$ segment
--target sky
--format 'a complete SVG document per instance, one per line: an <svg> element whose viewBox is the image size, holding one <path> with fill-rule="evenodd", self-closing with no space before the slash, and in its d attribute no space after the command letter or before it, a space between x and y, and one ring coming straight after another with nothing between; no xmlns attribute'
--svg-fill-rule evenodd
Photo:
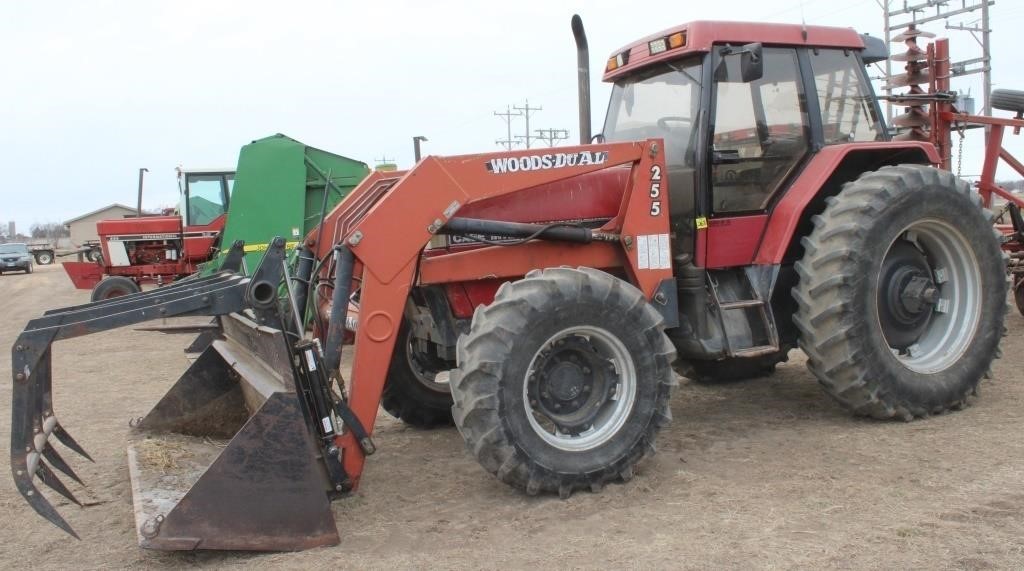
<svg viewBox="0 0 1024 571"><path fill-rule="evenodd" d="M578 140L574 44L568 23L575 12L583 17L591 48L595 132L600 131L610 87L599 80L603 64L614 49L662 29L696 19L732 19L842 26L881 37L883 22L879 0L723 0L704 2L649 0L640 4L618 1L375 1L96 0L32 2L0 1L0 167L5 183L0 190L0 221L15 220L22 233L33 223L63 221L114 202L135 205L138 168L146 166L145 209L177 203L175 168L234 166L241 145L278 131L316 147L372 164L384 157L408 168L413 162L412 136L425 135L424 154L447 155L501 150L494 141L505 137L505 123L493 113L512 105L542 106L531 118L531 128L569 129L569 144ZM992 6L994 87L1024 88L1024 68L1018 65L1012 30L1024 23L1024 3L1004 0ZM966 32L946 32L941 20L922 27L950 37L954 60L980 56L980 48ZM978 132L965 143L963 174L979 173L983 144ZM954 88L971 91L981 102L981 76L954 79ZM1009 138L1007 148L1024 158L1024 137ZM971 24L978 16L952 17L951 24Z"/></svg>

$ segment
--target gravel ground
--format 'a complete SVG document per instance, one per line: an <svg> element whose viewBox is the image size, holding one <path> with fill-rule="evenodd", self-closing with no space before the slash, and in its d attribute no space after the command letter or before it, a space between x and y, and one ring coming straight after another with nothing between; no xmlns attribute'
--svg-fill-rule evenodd
<svg viewBox="0 0 1024 571"><path fill-rule="evenodd" d="M673 398L674 423L658 438L659 455L641 465L632 483L607 487L601 494L579 493L567 500L526 497L488 476L465 451L455 429L424 431L407 428L382 413L375 429L379 452L369 460L360 492L332 504L342 538L339 546L296 553L164 553L142 550L136 544L125 451L128 419L144 415L186 367L182 351L190 338L124 330L58 343L54 351L55 407L64 425L95 458L95 464L65 453L89 487L74 489L94 503L81 509L47 493L83 539L77 542L40 518L22 500L9 477L0 482L1 568L134 568L193 567L354 568L679 568L1024 569L1024 443L1020 437L1024 317L1012 312L1003 357L971 406L963 411L911 423L866 421L852 418L824 396L798 353L772 377L717 388L683 384ZM88 292L74 290L59 266L39 267L34 275L0 275L0 347L10 347L27 321L45 309L87 301ZM0 439L9 440L10 377L3 375L0 388ZM3 348L0 369L10 370L9 353Z"/></svg>

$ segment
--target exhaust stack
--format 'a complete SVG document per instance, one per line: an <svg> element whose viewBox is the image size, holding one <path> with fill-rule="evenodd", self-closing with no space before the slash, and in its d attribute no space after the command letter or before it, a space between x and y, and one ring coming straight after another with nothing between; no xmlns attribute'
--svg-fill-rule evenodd
<svg viewBox="0 0 1024 571"><path fill-rule="evenodd" d="M588 44L581 17L576 13L571 20L571 25L577 49L577 64L578 86L580 144L585 145L591 142L591 116L590 93L589 52Z"/></svg>

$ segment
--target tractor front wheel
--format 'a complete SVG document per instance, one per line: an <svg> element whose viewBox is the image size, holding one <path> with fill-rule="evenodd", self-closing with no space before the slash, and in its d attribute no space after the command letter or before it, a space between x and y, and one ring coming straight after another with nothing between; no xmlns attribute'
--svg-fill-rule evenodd
<svg viewBox="0 0 1024 571"><path fill-rule="evenodd" d="M587 268L533 270L522 280L506 283L499 289L492 304L476 310L469 333L460 337L457 348L458 366L451 374L454 419L470 450L486 470L508 484L532 494L555 491L565 498L578 489L598 490L608 482L629 480L637 463L654 449L655 434L672 418L667 404L674 379L671 365L676 351L663 331L663 319L634 286L607 273Z"/></svg>
<svg viewBox="0 0 1024 571"><path fill-rule="evenodd" d="M1006 264L990 216L967 184L946 171L918 165L900 165L864 174L827 201L825 211L813 219L815 230L803 239L804 257L796 265L800 280L793 293L799 305L795 320L801 334L800 343L808 358L808 365L828 393L853 413L882 419L895 418L907 420L960 408L974 392L998 352L1006 307Z"/></svg>
<svg viewBox="0 0 1024 571"><path fill-rule="evenodd" d="M105 278L96 285L92 292L91 301L95 302L140 292L141 288L136 282L126 277L120 276L110 276Z"/></svg>
<svg viewBox="0 0 1024 571"><path fill-rule="evenodd" d="M407 321L403 320L393 354L381 400L382 407L391 415L412 426L427 428L452 425L452 396L447 380L452 364L437 355L416 350L412 330Z"/></svg>

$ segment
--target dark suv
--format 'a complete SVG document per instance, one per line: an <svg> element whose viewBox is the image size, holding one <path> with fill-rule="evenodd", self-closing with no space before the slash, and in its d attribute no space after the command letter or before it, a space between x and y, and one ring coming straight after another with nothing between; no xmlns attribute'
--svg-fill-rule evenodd
<svg viewBox="0 0 1024 571"><path fill-rule="evenodd" d="M0 273L16 270L32 273L33 269L32 255L29 251L27 245L23 243L8 243L4 244L0 244Z"/></svg>

